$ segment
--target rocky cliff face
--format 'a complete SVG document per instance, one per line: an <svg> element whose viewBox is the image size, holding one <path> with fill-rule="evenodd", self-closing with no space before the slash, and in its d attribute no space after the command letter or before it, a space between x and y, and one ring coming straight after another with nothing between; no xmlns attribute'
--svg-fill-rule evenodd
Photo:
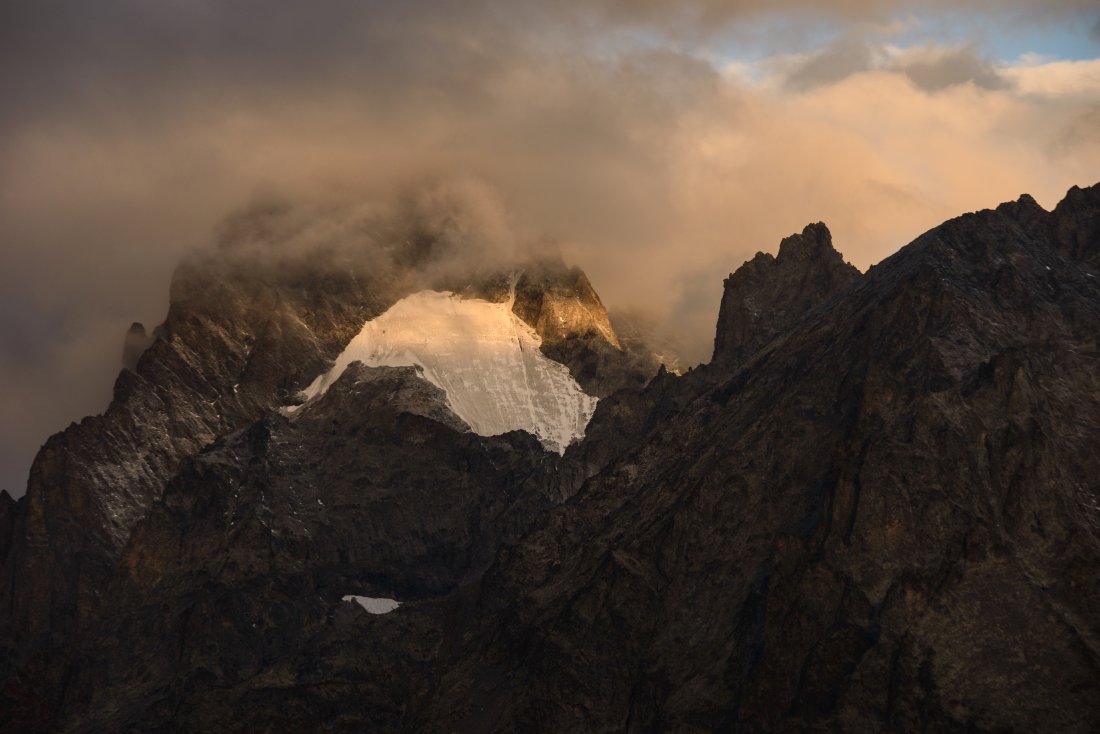
<svg viewBox="0 0 1100 734"><path fill-rule="evenodd" d="M1045 225L1051 230L1047 236L1056 243L1061 253L1066 256L1084 263L1094 268L1100 266L1100 248L1097 243L1100 242L1100 213L1095 204L1095 187L1083 189L1074 186L1067 194L1064 200L1057 205L1053 217L1045 218ZM1041 214L1034 211L1036 207L1031 207L1034 216L1040 223L1044 220ZM1035 204L1032 199L1028 204Z"/></svg>
<svg viewBox="0 0 1100 734"><path fill-rule="evenodd" d="M225 433L247 424L281 403L326 363L363 319L393 299L385 281L365 281L352 272L332 271L303 262L257 275L252 262L211 256L195 258L180 268L173 281L170 312L157 338L134 367L119 374L110 408L102 415L86 419L48 440L32 466L25 503L16 528L17 540L4 565L5 587L12 595L2 609L13 626L30 634L63 630L95 607L132 528L141 519L181 461Z"/></svg>
<svg viewBox="0 0 1100 734"><path fill-rule="evenodd" d="M6 490L0 490L0 565L7 554L11 544L18 510L18 504Z"/></svg>
<svg viewBox="0 0 1100 734"><path fill-rule="evenodd" d="M566 365L577 381L588 393L602 398L624 387L640 387L656 372L658 365L655 359L647 354L625 350L617 337L603 304L585 275L579 268L567 268L561 261L543 260L524 270L517 283L513 312L532 327L542 338L541 351L552 359Z"/></svg>
<svg viewBox="0 0 1100 734"><path fill-rule="evenodd" d="M1056 233L1081 231L1100 206L1100 190L1092 189L1073 207L1047 214L1028 200L947 222L835 295L830 308L812 310L746 367L718 365L697 379L710 385L697 393L684 389L641 443L596 475L516 547L502 553L481 584L468 639L420 722L435 731L538 727L547 730L866 730L1090 731L1100 722L1097 561L1100 552L1094 443L1100 435L1099 275L1089 261L1096 239L1072 249ZM669 401L665 388L651 397L650 406Z"/></svg>
<svg viewBox="0 0 1100 734"><path fill-rule="evenodd" d="M28 646L24 627L5 643L0 729L12 731L303 731L623 731L679 730L1092 731L1100 724L1100 458L1100 273L1097 266L1100 188L1075 189L1049 214L1028 198L949 221L860 277L833 249L823 225L784 241L777 259L758 256L727 280L713 364L679 378L663 371L643 386L637 378L601 400L581 442L558 457L524 432L486 438L466 431L440 393L409 368L349 367L324 395L289 416L270 408L317 374L338 344L400 287L338 300L342 308L281 311L276 300L187 320L177 291L169 336L193 322L192 343L222 350L252 312L282 314L249 383L237 381L251 360L201 351L212 377L190 389L224 405L192 412L180 425L202 427L209 441L157 466L161 482L122 536L76 525L84 506L66 498L47 517L71 518L51 557L16 527L8 562L38 553L53 594L38 604L51 613L53 638ZM517 290L516 313L539 331L551 353L556 325L576 323L559 344L598 339L614 347L581 281L559 293L536 272ZM56 607L73 578L62 543L95 550L104 568L92 607ZM128 483L91 485L83 465L66 464L51 483L32 485L39 506L77 486L91 499ZM137 387L180 390L159 357L156 343L138 362ZM398 600L402 606L378 616L343 598L349 594ZM90 447L115 435L89 421L78 430ZM330 303L306 283L298 298ZM117 459L146 445L118 443ZM119 404L133 394L120 377ZM124 430L143 436L149 419Z"/></svg>
<svg viewBox="0 0 1100 734"><path fill-rule="evenodd" d="M823 223L808 225L801 234L790 235L781 242L777 256L759 253L726 279L719 314L713 359L716 364L738 365L748 360L760 349L788 330L808 311L824 302L859 278L860 272L845 261L833 247L831 234Z"/></svg>

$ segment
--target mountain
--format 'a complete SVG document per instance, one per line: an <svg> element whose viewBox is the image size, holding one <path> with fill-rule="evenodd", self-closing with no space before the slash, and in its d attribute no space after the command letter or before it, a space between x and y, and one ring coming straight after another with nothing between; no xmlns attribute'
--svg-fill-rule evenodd
<svg viewBox="0 0 1100 734"><path fill-rule="evenodd" d="M1100 356L1100 187L1073 189L1051 213L1028 198L948 221L862 275L844 262L821 223L783 241L777 257L759 255L726 279L712 362L678 377L623 346L584 274L549 260L424 286L400 251L383 267L306 257L263 267L224 250L185 263L174 280L169 317L132 371L121 372L111 407L46 442L19 505L0 499L3 564L0 729L7 731L651 731L1093 731L1100 725ZM553 408L572 418L572 443L540 435ZM517 418L514 431L483 420L492 405ZM525 393L512 375L543 374Z"/></svg>
<svg viewBox="0 0 1100 734"><path fill-rule="evenodd" d="M482 580L459 663L444 674L423 722L428 729L693 730L1091 731L1100 721L1097 555L1100 545L1095 444L1100 426L1099 273L1088 263L1100 240L1087 241L1083 260L1056 233L1084 230L1100 202L1100 190L1070 191L1068 204L1047 215L1029 199L947 222L801 317L741 367L717 362L685 386L660 423L515 547L506 550ZM651 407L669 400L667 393L652 396Z"/></svg>
<svg viewBox="0 0 1100 734"><path fill-rule="evenodd" d="M753 355L777 336L789 330L798 318L860 278L861 274L855 267L845 262L840 254L833 248L831 234L823 223L808 225L801 234L792 235L781 241L777 257L761 252L725 280L718 321L712 362L739 364Z"/></svg>

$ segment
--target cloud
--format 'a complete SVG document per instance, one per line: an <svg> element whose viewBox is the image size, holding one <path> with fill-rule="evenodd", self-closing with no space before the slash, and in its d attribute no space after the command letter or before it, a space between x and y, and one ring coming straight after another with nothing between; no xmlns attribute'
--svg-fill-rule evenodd
<svg viewBox="0 0 1100 734"><path fill-rule="evenodd" d="M844 39L809 57L799 61L787 75L784 86L797 92L839 82L855 74L867 71L874 67L875 61L872 45L855 39Z"/></svg>
<svg viewBox="0 0 1100 734"><path fill-rule="evenodd" d="M871 41L855 37L846 37L813 54L769 60L773 75L779 75L786 89L798 92L838 83L854 75L875 71L886 71L904 76L923 91L936 92L956 85L970 83L986 89L1003 89L1009 82L994 63L980 54L973 44L958 46L923 45L900 48L878 41Z"/></svg>
<svg viewBox="0 0 1100 734"><path fill-rule="evenodd" d="M1090 64L991 67L972 46L920 47L903 53L859 42L863 22L888 23L904 2L716 2L474 0L464 3L321 0L317 3L106 0L102 3L9 1L0 6L0 274L0 485L21 493L31 455L48 433L106 405L127 327L137 319L152 328L165 314L168 277L181 254L216 240L227 214L250 201L287 204L272 220L292 248L353 239L363 222L411 220L434 229L447 268L509 256L550 240L585 271L612 308L643 310L656 333L676 334L687 363L707 358L724 274L810 221L826 220L847 257L864 268L949 216L1030 192L1049 206L1072 184L1092 183L1100 157L1090 126L1099 102ZM716 33L734 41L775 27L776 55L760 63L785 78L800 74L792 85L751 83L721 72L713 61ZM785 46L791 26L810 30L824 22L839 26L847 41L821 51ZM1036 13L1037 3L989 2L970 7ZM1083 4L1043 4L1052 18Z"/></svg>
<svg viewBox="0 0 1100 734"><path fill-rule="evenodd" d="M1100 95L1100 59L1077 61L1044 61L1040 59L1034 63L1025 63L1005 69L1003 73L1012 83L1020 94L1030 96L1063 99L1078 101L1096 100Z"/></svg>
<svg viewBox="0 0 1100 734"><path fill-rule="evenodd" d="M889 68L903 74L921 89L933 92L964 83L971 83L986 89L1002 89L1007 83L993 63L980 55L972 45L949 48L926 47L906 50L896 58Z"/></svg>

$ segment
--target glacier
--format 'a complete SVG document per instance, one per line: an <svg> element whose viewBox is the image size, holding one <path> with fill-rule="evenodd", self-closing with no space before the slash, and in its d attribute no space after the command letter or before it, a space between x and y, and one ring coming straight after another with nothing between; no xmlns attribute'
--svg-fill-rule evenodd
<svg viewBox="0 0 1100 734"><path fill-rule="evenodd" d="M366 322L329 371L317 377L302 393L307 402L323 395L351 363L358 361L367 366L418 366L423 378L445 391L449 406L476 434L490 436L521 429L533 434L547 450L563 453L570 443L582 437L598 400L582 391L565 366L550 359L540 351L541 339L534 329L513 313L515 278L509 298L501 303L462 297L447 291L424 290L406 297L379 316Z"/></svg>

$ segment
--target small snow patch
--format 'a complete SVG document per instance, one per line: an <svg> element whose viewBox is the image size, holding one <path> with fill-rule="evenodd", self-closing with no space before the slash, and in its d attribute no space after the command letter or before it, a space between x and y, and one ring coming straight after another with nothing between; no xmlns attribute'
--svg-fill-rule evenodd
<svg viewBox="0 0 1100 734"><path fill-rule="evenodd" d="M357 603L370 614L380 615L389 613L397 609L401 603L393 599L387 598L377 598L353 595L347 595L341 598L343 602L353 602Z"/></svg>

